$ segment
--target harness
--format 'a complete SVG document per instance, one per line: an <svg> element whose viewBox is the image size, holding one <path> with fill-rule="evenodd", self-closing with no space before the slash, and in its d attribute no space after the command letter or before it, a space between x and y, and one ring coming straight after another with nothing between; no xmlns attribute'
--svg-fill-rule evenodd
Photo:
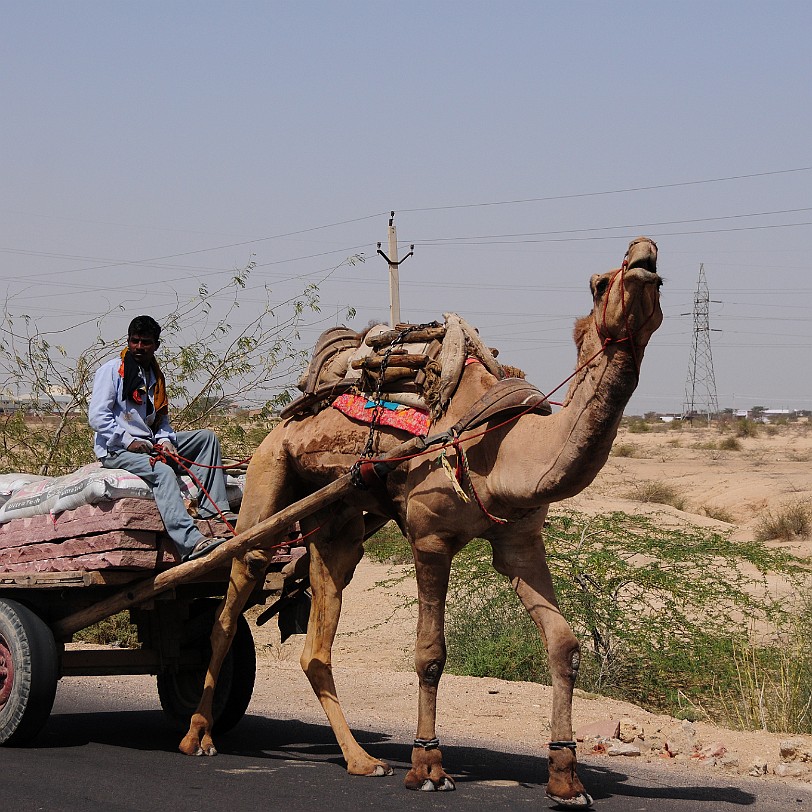
<svg viewBox="0 0 812 812"><path fill-rule="evenodd" d="M460 486L465 480L479 508L490 521L496 524L506 524L510 521L496 516L489 512L476 491L461 438L464 432L473 430L499 417L505 419L485 431L492 431L531 412L550 416L552 412L548 396L523 379L508 378L499 381L471 406L466 414L449 429L421 440L422 448L410 457L425 454L433 446L442 445L441 461L451 470L444 458L444 448L453 447L457 455L457 469L450 474L454 479L455 489L461 492ZM595 326L601 345L599 350L583 363L549 394L554 393L614 344L628 344L639 379L640 359L628 321L625 292L625 274L629 266L629 253L634 245L644 241L652 244L656 251L656 243L648 238L638 238L630 244L620 267L611 276L606 292L600 322L596 317ZM382 485L385 478L403 459L377 460L370 457L374 440L375 424L373 420L364 454L351 468L354 483L360 490ZM609 295L615 283L620 284L621 304L625 335L615 339L609 334L606 323ZM648 323L656 311L656 306L638 328L637 332Z"/></svg>

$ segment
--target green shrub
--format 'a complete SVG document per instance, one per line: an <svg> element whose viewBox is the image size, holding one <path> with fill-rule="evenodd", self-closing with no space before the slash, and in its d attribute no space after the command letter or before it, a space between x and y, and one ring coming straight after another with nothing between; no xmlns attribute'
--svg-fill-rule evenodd
<svg viewBox="0 0 812 812"><path fill-rule="evenodd" d="M637 449L633 444L623 443L613 445L611 452L612 456L631 458L637 457Z"/></svg>
<svg viewBox="0 0 812 812"><path fill-rule="evenodd" d="M740 451L742 447L738 438L734 436L728 436L719 441L718 448L721 450Z"/></svg>
<svg viewBox="0 0 812 812"><path fill-rule="evenodd" d="M726 720L725 704L740 694L740 682L734 654L750 644L749 630L754 623L784 628L789 614L772 600L764 576L750 577L743 574L748 568L795 578L801 571L796 559L757 542L730 542L729 536L698 528L664 529L647 518L619 513L589 519L574 513L551 516L546 534L549 564L562 610L582 644L582 661L578 684L580 689L632 702L654 710L697 714L697 709ZM539 635L507 580L493 571L488 543L476 539L455 558L449 595L447 631L449 672L548 682L550 677L541 652Z"/></svg>
<svg viewBox="0 0 812 812"><path fill-rule="evenodd" d="M748 418L741 418L736 421L735 430L736 435L741 438L754 437L758 436L759 432L759 427L756 422Z"/></svg>
<svg viewBox="0 0 812 812"><path fill-rule="evenodd" d="M365 553L370 559L380 563L403 564L413 564L413 555L411 546L401 533L395 522L389 522L365 542Z"/></svg>
<svg viewBox="0 0 812 812"><path fill-rule="evenodd" d="M638 417L639 418L630 418L627 425L628 431L631 433L646 433L650 431L651 427L649 423L643 419Z"/></svg>
<svg viewBox="0 0 812 812"><path fill-rule="evenodd" d="M137 627L131 623L128 611L124 611L107 618L94 625L81 630L74 635L74 640L101 645L108 645L115 644L125 648L138 648L140 644L138 640Z"/></svg>
<svg viewBox="0 0 812 812"><path fill-rule="evenodd" d="M799 734L812 734L812 642L809 631L812 626L812 602L808 583L794 612L779 636L764 643L747 642L734 650L733 655L737 679L734 689L718 696L719 718L725 725L746 729L762 729Z"/></svg>

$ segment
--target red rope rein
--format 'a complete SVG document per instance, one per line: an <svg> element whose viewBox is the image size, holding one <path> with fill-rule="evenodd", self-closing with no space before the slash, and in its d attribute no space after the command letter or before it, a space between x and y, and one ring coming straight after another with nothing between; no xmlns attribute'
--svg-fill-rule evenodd
<svg viewBox="0 0 812 812"><path fill-rule="evenodd" d="M601 344L600 348L546 395L542 393L546 402L559 406L564 404L550 401L549 397L558 391L601 355L613 344L628 343L636 371L639 377L640 363L639 349L634 342L634 335L630 328L625 296L625 274L628 264L628 254L618 269L611 274L603 304L600 321L595 318L595 328ZM454 449L457 455L456 475L458 482L462 483L463 474L468 481L470 491L483 514L496 524L507 524L509 520L492 515L485 506L475 488L467 458L462 444L475 440L515 422L535 409L538 404L533 405L493 426L464 437L453 437L450 441L437 446L433 444L428 448L404 456L381 458L359 457L357 464L364 460L368 463L384 462L388 464L403 462L450 448ZM236 536L236 532L200 481L190 470L190 465L197 465L202 468L227 470L240 467L250 461L251 457L233 464L216 466L203 465L169 452L157 446L152 458L156 461L173 461L190 476L200 490L210 501L231 532ZM622 318L625 326L625 335L615 339L609 334L606 323L610 291L619 279ZM306 538L322 528L318 526L295 541L298 546ZM654 308L638 330L639 331L654 315ZM286 542L265 549L273 549L291 545Z"/></svg>

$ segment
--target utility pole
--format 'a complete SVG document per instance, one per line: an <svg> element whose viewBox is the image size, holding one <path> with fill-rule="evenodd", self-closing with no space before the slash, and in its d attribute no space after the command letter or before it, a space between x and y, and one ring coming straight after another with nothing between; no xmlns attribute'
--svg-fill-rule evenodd
<svg viewBox="0 0 812 812"><path fill-rule="evenodd" d="M414 253L414 244L411 245L409 253L399 260L398 255L397 232L394 223L395 212L391 210L388 228L388 244L389 256L381 250L381 242L377 243L377 252L388 262L389 270L390 327L394 329L397 324L401 322L400 311L399 284L399 265Z"/></svg>
<svg viewBox="0 0 812 812"><path fill-rule="evenodd" d="M704 407L709 425L711 416L719 412L710 340L709 303L717 300L710 300L703 262L700 266L697 288L695 293L693 313L693 338L688 371L683 409L683 419L688 419L691 423L698 407Z"/></svg>

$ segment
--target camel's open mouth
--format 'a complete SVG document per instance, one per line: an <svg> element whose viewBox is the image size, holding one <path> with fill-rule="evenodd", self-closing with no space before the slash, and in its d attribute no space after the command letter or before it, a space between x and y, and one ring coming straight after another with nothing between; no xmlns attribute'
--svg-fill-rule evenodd
<svg viewBox="0 0 812 812"><path fill-rule="evenodd" d="M657 267L657 246L651 238L639 237L631 242L628 249L626 257L627 261L626 269L640 268L648 271L652 273L656 273Z"/></svg>

